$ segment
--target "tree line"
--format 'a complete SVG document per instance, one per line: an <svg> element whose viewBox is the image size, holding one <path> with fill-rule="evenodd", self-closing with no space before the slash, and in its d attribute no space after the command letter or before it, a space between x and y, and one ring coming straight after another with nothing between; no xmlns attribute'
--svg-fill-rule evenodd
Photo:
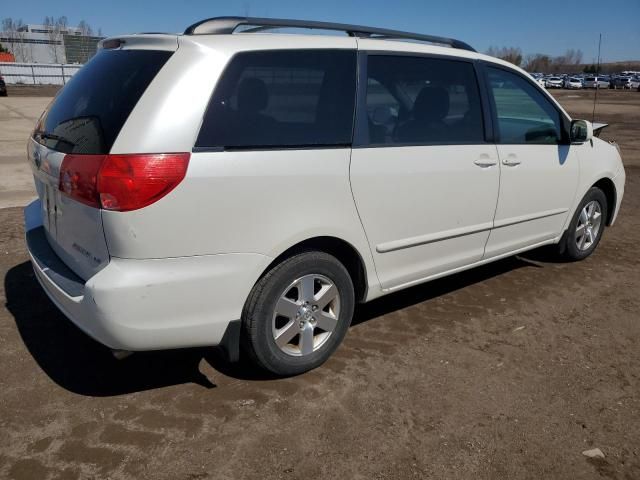
<svg viewBox="0 0 640 480"><path fill-rule="evenodd" d="M568 49L564 55L554 56L539 53L535 54L523 55L522 50L517 47L497 47L491 46L486 52L487 55L497 57L514 64L530 72L535 72L558 73L570 70L575 71L578 67L582 67L583 54L582 50Z"/></svg>
<svg viewBox="0 0 640 480"><path fill-rule="evenodd" d="M554 56L543 54L537 54L523 55L521 49L516 47L495 47L491 46L486 52L486 54L505 60L518 66L531 73L537 72L546 73L576 73L581 72L593 74L602 73L616 73L621 71L630 70L635 71L640 69L640 62L636 61L594 64L583 63L583 52L579 50L570 49L566 51L564 55Z"/></svg>

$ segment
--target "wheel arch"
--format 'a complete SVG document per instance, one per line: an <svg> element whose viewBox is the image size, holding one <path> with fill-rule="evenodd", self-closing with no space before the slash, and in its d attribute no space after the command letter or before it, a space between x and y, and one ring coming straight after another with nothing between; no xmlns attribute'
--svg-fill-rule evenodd
<svg viewBox="0 0 640 480"><path fill-rule="evenodd" d="M307 251L321 251L337 258L346 268L352 280L354 287L356 301L361 302L366 298L368 289L366 265L361 255L353 245L346 241L337 237L331 236L318 236L303 240L289 247L275 258L264 270L259 277L257 281L261 278L275 266L291 256Z"/></svg>
<svg viewBox="0 0 640 480"><path fill-rule="evenodd" d="M599 189L604 193L607 200L607 217L606 224L607 226L611 225L612 220L614 216L616 206L617 196L616 188L614 183L609 177L604 177L599 180L593 184L591 188L595 187Z"/></svg>

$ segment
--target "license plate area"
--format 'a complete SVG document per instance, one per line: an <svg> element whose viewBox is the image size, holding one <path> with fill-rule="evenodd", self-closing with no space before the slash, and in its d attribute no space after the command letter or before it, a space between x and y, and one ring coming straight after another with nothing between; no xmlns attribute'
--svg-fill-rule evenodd
<svg viewBox="0 0 640 480"><path fill-rule="evenodd" d="M47 148L32 140L29 144L28 151L37 191L41 202L41 219L48 242L55 253L68 268L85 281L109 263L109 256L102 223L101 210L84 204L62 194L59 189L60 168L64 159L64 154Z"/></svg>

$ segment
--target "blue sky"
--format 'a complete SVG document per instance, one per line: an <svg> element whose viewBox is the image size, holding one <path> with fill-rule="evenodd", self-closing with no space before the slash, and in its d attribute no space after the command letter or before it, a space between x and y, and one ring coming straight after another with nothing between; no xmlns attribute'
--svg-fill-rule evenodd
<svg viewBox="0 0 640 480"><path fill-rule="evenodd" d="M597 54L598 32L603 34L602 61L640 60L640 0L591 1L559 0L555 2L531 0L434 0L325 0L310 2L299 0L239 0L215 1L193 0L172 1L112 0L103 1L37 0L17 1L3 0L0 17L20 18L26 23L40 23L45 16L67 16L71 25L85 19L95 28L101 27L104 34L113 35L146 31L178 32L199 19L222 15L243 15L309 19L369 25L454 37L465 41L483 52L490 46L520 46L524 53L546 53L557 56L569 48L581 49L587 62L594 60Z"/></svg>

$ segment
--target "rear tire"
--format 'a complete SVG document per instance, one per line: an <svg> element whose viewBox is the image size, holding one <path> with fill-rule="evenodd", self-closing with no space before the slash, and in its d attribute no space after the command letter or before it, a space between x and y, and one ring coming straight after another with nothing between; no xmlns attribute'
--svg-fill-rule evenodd
<svg viewBox="0 0 640 480"><path fill-rule="evenodd" d="M580 203L568 228L564 235L560 245L560 249L566 259L574 261L581 260L591 255L598 245L602 237L607 220L607 200L605 194L598 187L592 187L586 194Z"/></svg>
<svg viewBox="0 0 640 480"><path fill-rule="evenodd" d="M324 252L310 251L294 255L274 267L256 283L247 300L242 316L242 348L257 365L278 376L293 376L318 367L328 359L341 343L352 320L355 299L353 283L346 268L334 257Z"/></svg>

